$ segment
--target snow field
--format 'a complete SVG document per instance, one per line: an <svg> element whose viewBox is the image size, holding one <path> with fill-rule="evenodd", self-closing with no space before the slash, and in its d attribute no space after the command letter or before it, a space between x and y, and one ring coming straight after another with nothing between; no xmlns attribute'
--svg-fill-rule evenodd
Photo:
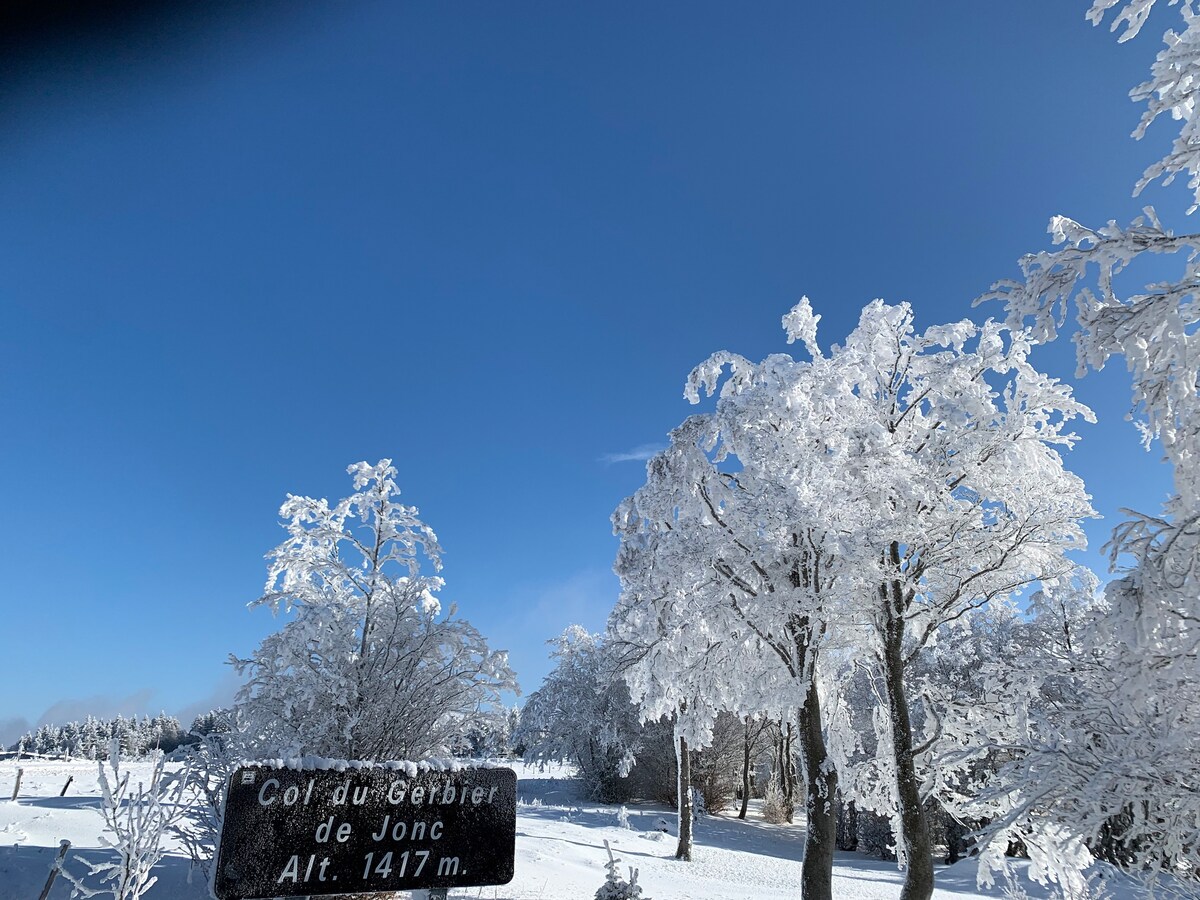
<svg viewBox="0 0 1200 900"><path fill-rule="evenodd" d="M772 826L762 821L755 803L745 823L730 816L708 816L697 821L695 859L691 864L675 861L674 813L656 803L627 805L628 828L620 825L620 809L579 798L570 771L561 767L542 770L517 763L518 783L516 874L510 885L453 890L451 898L486 900L590 900L604 880L605 840L609 841L625 873L630 865L637 868L646 897L657 900L797 900L804 825ZM23 760L24 777L17 803L9 801L18 763L0 760L0 900L37 900L62 839L73 842L67 865L76 873L84 872L83 859L101 858L100 819L94 810L99 798L95 762ZM853 853L838 853L833 893L841 900L896 900L902 878L895 865ZM147 894L148 900L206 900L208 890L179 846L172 842L170 853L156 871L160 881ZM1002 891L977 891L972 863L966 862L940 871L936 900L1002 896ZM59 878L49 900L69 900L70 884ZM127 763L133 781L150 774L148 763ZM1045 888L1022 882L1031 899L1051 896ZM69 775L74 777L65 797L58 796Z"/></svg>

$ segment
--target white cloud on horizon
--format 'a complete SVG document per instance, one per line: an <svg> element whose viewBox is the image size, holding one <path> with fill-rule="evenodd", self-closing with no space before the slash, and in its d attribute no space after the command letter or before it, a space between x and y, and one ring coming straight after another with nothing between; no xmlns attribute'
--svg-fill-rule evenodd
<svg viewBox="0 0 1200 900"><path fill-rule="evenodd" d="M21 716L0 720L0 749L6 748L17 742L21 736L32 730L29 721Z"/></svg>
<svg viewBox="0 0 1200 900"><path fill-rule="evenodd" d="M658 443L640 445L628 451L601 455L600 461L606 464L637 461L646 462L658 453L665 449L667 445Z"/></svg>
<svg viewBox="0 0 1200 900"><path fill-rule="evenodd" d="M108 695L96 695L80 698L65 698L52 704L33 723L21 715L0 719L0 749L12 745L23 735L44 724L62 725L70 721L82 721L90 716L100 719L111 719L118 715L129 717L151 715L166 711L165 705L153 702L157 691L151 688L146 688L123 697ZM188 728L196 716L218 707L230 707L243 678L230 671L225 671L204 696L186 705L175 714L183 727Z"/></svg>
<svg viewBox="0 0 1200 900"><path fill-rule="evenodd" d="M96 695L84 698L71 698L60 700L49 707L39 718L37 722L38 726L45 724L60 725L70 721L82 721L90 715L100 719L109 719L119 715L130 716L151 714L160 710L154 710L151 701L155 694L155 690L151 688L144 688L125 697L116 697L105 695Z"/></svg>
<svg viewBox="0 0 1200 900"><path fill-rule="evenodd" d="M238 675L234 671L230 670L223 673L212 689L206 696L191 703L181 709L177 716L184 729L188 729L197 716L218 708L226 708L231 707L236 694L243 682L243 677Z"/></svg>

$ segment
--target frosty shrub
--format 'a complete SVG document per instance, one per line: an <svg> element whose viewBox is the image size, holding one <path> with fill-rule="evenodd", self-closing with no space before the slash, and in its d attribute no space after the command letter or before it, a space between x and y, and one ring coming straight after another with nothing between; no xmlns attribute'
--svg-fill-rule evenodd
<svg viewBox="0 0 1200 900"><path fill-rule="evenodd" d="M629 868L629 882L625 881L619 870L619 859L614 857L609 842L605 839L604 843L609 859L605 866L607 870L606 882L598 889L595 895L595 900L652 900L643 896L641 886L637 884L638 869Z"/></svg>
<svg viewBox="0 0 1200 900"><path fill-rule="evenodd" d="M540 689L528 696L513 740L525 747L525 758L533 763L570 762L576 765L584 791L589 797L605 802L625 802L634 796L630 776L636 757L642 755L644 731L637 708L630 700L626 685L615 673L611 650L600 635L589 634L583 627L574 624L549 643L554 647L551 656L557 662Z"/></svg>
<svg viewBox="0 0 1200 900"><path fill-rule="evenodd" d="M719 813L733 805L741 781L744 726L738 717L728 713L720 713L714 723L712 743L694 755L692 766L692 783L698 793L696 811L706 813Z"/></svg>
<svg viewBox="0 0 1200 900"><path fill-rule="evenodd" d="M451 606L447 615L435 595L444 586L441 578L421 575L423 561L439 571L441 550L434 533L418 516L418 509L399 503L395 469L387 458L373 465L362 462L350 466L355 493L331 506L327 500L291 495L279 510L289 537L268 555L271 562L263 596L251 604L294 616L277 632L267 637L249 659L232 659L236 668L250 677L237 697L248 735L257 741L256 755L289 757L307 755L366 760L413 759L449 754L473 728L490 723L479 731L502 729L506 714L499 704L501 691L518 689L505 652L491 651L482 635Z"/></svg>
<svg viewBox="0 0 1200 900"><path fill-rule="evenodd" d="M762 810L763 819L771 824L783 824L792 820L793 812L786 802L778 781L773 779L770 783L765 794Z"/></svg>
<svg viewBox="0 0 1200 900"><path fill-rule="evenodd" d="M181 789L188 812L171 826L172 833L188 851L194 867L198 868L211 886L214 874L213 863L217 843L223 822L226 785L242 755L237 749L238 734L210 733L200 738L198 743L187 748L187 767L180 777Z"/></svg>
<svg viewBox="0 0 1200 900"><path fill-rule="evenodd" d="M153 766L148 783L140 782L131 790L129 772L121 773L120 742L114 739L109 745L108 772L103 761L98 764L101 800L98 810L105 824L100 843L117 855L97 863L88 863L89 873L81 878L61 868L63 876L73 885L72 896L87 898L110 895L117 900L138 900L157 882L152 870L166 852L163 841L167 831L182 813L180 787L172 786L164 776L164 758L160 751L153 755ZM95 888L84 882L93 881Z"/></svg>

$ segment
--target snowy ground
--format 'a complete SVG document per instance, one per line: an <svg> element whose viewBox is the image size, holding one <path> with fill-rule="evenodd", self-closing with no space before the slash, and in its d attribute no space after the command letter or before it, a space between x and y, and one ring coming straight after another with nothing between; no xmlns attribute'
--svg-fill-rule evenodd
<svg viewBox="0 0 1200 900"><path fill-rule="evenodd" d="M770 826L754 813L746 822L723 816L706 817L697 823L695 860L689 864L673 860L674 838L656 829L664 819L674 833L673 814L657 805L628 806L628 829L618 822L618 809L585 801L576 796L575 783L561 770L542 772L519 765L516 876L508 886L451 890L451 898L497 900L590 900L604 879L604 840L608 840L625 866L638 867L646 897L652 900L798 900L803 826ZM17 763L0 760L0 900L37 900L61 839L72 841L72 854L95 860L105 853L99 847L100 819L94 809L99 793L94 762L21 761L25 772L18 800L10 803ZM851 853L838 854L834 879L834 896L842 900L896 900L902 878L894 865ZM148 900L202 900L209 895L198 877L189 884L189 862L178 848L161 863L158 882L148 895ZM939 869L937 900L1001 896L1001 892L977 892L971 862ZM60 878L51 892L50 900L68 900L71 886ZM1043 887L1021 882L1031 899L1051 896ZM135 782L147 767L136 763L128 765ZM75 777L63 798L58 796L69 775ZM76 858L68 867L82 874L82 860ZM1111 896L1128 899L1135 894L1125 891Z"/></svg>

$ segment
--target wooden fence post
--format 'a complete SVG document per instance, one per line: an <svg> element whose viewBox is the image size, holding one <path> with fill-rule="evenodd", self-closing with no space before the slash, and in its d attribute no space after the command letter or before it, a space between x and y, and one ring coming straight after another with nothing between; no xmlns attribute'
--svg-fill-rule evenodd
<svg viewBox="0 0 1200 900"><path fill-rule="evenodd" d="M63 865L67 853L71 845L71 841L66 840L61 841L58 856L54 864L50 868L50 873L43 889L38 900L47 900L54 882Z"/></svg>
<svg viewBox="0 0 1200 900"><path fill-rule="evenodd" d="M23 774L23 768L18 768L17 771L16 780L11 798L14 803L17 799Z"/></svg>
<svg viewBox="0 0 1200 900"><path fill-rule="evenodd" d="M60 797L64 797L68 788L73 780L73 775L68 777L68 779L60 793Z"/></svg>

